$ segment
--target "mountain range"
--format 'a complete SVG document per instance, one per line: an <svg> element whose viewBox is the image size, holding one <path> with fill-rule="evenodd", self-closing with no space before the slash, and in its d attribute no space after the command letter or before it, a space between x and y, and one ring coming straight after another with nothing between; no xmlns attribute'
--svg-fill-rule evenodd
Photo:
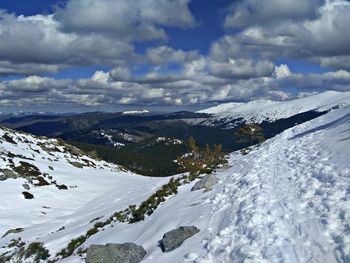
<svg viewBox="0 0 350 263"><path fill-rule="evenodd" d="M2 201L0 207L0 262L84 262L90 245L97 244L132 242L143 247L147 253L141 262L239 262L252 258L258 261L274 262L297 258L304 262L349 262L349 200L350 170L348 161L350 118L349 93L333 93L328 100L321 101L322 95L307 98L308 102L315 101L315 107L303 108L306 98L293 101L276 103L263 101L238 105L226 104L198 113L180 113L157 115L150 114L125 117L121 114L94 113L72 116L27 116L21 119L15 118L8 119L4 123L17 129L0 127L0 197ZM133 215L123 211L131 211L175 180L182 178L182 174L166 177L142 176L127 170L123 166L106 162L58 138L40 137L21 131L40 124L64 123L72 129L80 125L101 133L101 125L113 125L110 129L123 129L127 126L132 132L134 127L154 127L143 132L162 145L186 147L181 137L160 137L163 127L184 123L197 131L204 129L233 133L234 128L252 120L267 128L277 125L283 128L260 145L252 146L247 152L233 151L227 155L228 165L219 167L213 174L218 180L211 191L190 191L199 179L179 185L176 191L170 192L141 219L133 221ZM165 233L180 226L196 226L200 231L178 248L170 252L163 252L159 242ZM237 115L241 108L250 106L251 110L247 115ZM141 136L143 140L130 142L130 145L141 145L151 139ZM128 146L111 145L106 147L121 149ZM251 118L254 105L258 105L255 112L256 117ZM66 129L61 135L67 134Z"/></svg>

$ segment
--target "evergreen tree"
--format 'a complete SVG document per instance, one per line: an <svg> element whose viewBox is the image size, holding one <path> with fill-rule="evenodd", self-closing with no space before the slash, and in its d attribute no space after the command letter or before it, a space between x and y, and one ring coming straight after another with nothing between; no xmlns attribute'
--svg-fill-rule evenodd
<svg viewBox="0 0 350 263"><path fill-rule="evenodd" d="M265 139L262 128L256 124L249 124L239 129L235 134L238 140L236 141L243 143L248 143L251 145L253 145L255 143L263 142Z"/></svg>
<svg viewBox="0 0 350 263"><path fill-rule="evenodd" d="M190 180L194 179L201 173L209 173L213 171L218 165L226 163L225 155L222 150L222 145L214 145L214 149L209 148L211 147L207 143L203 149L199 149L193 137L190 137L188 141L188 146L190 153L181 157L177 157L177 162L180 168L179 172L190 172Z"/></svg>
<svg viewBox="0 0 350 263"><path fill-rule="evenodd" d="M199 153L199 149L197 145L196 146L196 142L195 139L191 136L190 138L189 136L188 143L188 147L191 153L197 154Z"/></svg>

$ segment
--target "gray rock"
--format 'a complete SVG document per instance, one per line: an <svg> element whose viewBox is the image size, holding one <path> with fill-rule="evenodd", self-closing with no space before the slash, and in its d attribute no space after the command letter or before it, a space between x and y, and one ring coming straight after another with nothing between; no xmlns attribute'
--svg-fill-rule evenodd
<svg viewBox="0 0 350 263"><path fill-rule="evenodd" d="M168 252L180 247L185 240L191 237L200 231L199 229L194 226L181 226L178 228L170 231L164 234L163 238L161 242L163 252Z"/></svg>
<svg viewBox="0 0 350 263"><path fill-rule="evenodd" d="M24 191L26 192L22 192L23 195L25 199L34 199L34 197L31 193Z"/></svg>
<svg viewBox="0 0 350 263"><path fill-rule="evenodd" d="M11 178L15 179L19 176L11 170L9 169L3 169L2 172L5 176L5 177L9 179L10 178Z"/></svg>
<svg viewBox="0 0 350 263"><path fill-rule="evenodd" d="M218 179L214 174L208 174L202 178L192 187L191 191L197 191L195 190L205 189L205 191L211 191L213 187L213 186L217 184L219 180Z"/></svg>
<svg viewBox="0 0 350 263"><path fill-rule="evenodd" d="M30 190L30 186L27 184L22 184L22 187L26 190Z"/></svg>
<svg viewBox="0 0 350 263"><path fill-rule="evenodd" d="M96 245L92 245L88 248L86 259L86 263L138 263L143 259L146 254L146 252L143 247L132 243L125 243L123 244L116 244Z"/></svg>

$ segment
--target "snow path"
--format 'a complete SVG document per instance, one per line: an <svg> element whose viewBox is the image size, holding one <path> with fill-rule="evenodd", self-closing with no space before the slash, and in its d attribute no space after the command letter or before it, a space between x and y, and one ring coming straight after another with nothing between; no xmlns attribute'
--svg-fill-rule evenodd
<svg viewBox="0 0 350 263"><path fill-rule="evenodd" d="M349 169L342 170L335 167L328 157L333 153L326 152L321 140L327 131L322 129L296 136L302 130L300 126L283 133L246 157L233 157L231 174L225 178L223 190L214 197L212 201L219 216L222 220L220 232L208 241L205 247L206 251L196 262L345 262L350 261L349 240L349 217L345 211L350 211L349 196Z"/></svg>

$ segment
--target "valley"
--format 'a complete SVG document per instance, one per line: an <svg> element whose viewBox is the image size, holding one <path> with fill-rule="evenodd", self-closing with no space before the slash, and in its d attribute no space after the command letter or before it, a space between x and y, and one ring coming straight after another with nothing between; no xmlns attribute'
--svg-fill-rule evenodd
<svg viewBox="0 0 350 263"><path fill-rule="evenodd" d="M153 158L144 160L145 165L157 159L153 154L158 151L164 156L158 162L167 159L177 165L174 155L191 157L196 149L181 136L161 137L165 123L129 120L137 127L153 126L152 137L146 137L139 141L129 141L123 145L106 145L117 140L106 128L93 139L106 138L106 141L88 143L77 140L71 141L75 146L51 134L52 138L34 135L4 127L0 128L1 157L0 168L1 201L0 212L0 262L56 262L81 263L89 260L89 249L91 245L120 244L130 242L143 247L145 254L141 262L231 262L249 258L259 261L277 262L297 258L302 262L345 262L349 259L348 221L349 195L348 191L350 171L347 160L349 145L350 106L343 103L296 114L270 122L262 120L259 124L267 140L262 143L247 147L249 143L236 144L236 150L225 144L227 164L219 163L211 168L203 166L201 171L184 172L168 177L150 173L143 176L131 171L116 158L114 164L105 161L118 150L127 155L129 151L136 156L135 163L141 167L143 163L139 153ZM162 237L166 233L181 226L195 226L198 231L175 250L164 253ZM195 132L205 128L231 134L245 123L238 124L232 129L195 124L192 117L185 120ZM159 174L170 175L178 169L162 171L159 164ZM196 188L199 183L206 184L211 180L205 191ZM198 144L201 150L204 140L211 137L204 134ZM109 155L101 155L107 150L114 149ZM95 130L89 130L87 134L91 137ZM135 129L133 134L140 134L140 130ZM73 134L84 134L74 130ZM38 117L28 116L32 120Z"/></svg>

